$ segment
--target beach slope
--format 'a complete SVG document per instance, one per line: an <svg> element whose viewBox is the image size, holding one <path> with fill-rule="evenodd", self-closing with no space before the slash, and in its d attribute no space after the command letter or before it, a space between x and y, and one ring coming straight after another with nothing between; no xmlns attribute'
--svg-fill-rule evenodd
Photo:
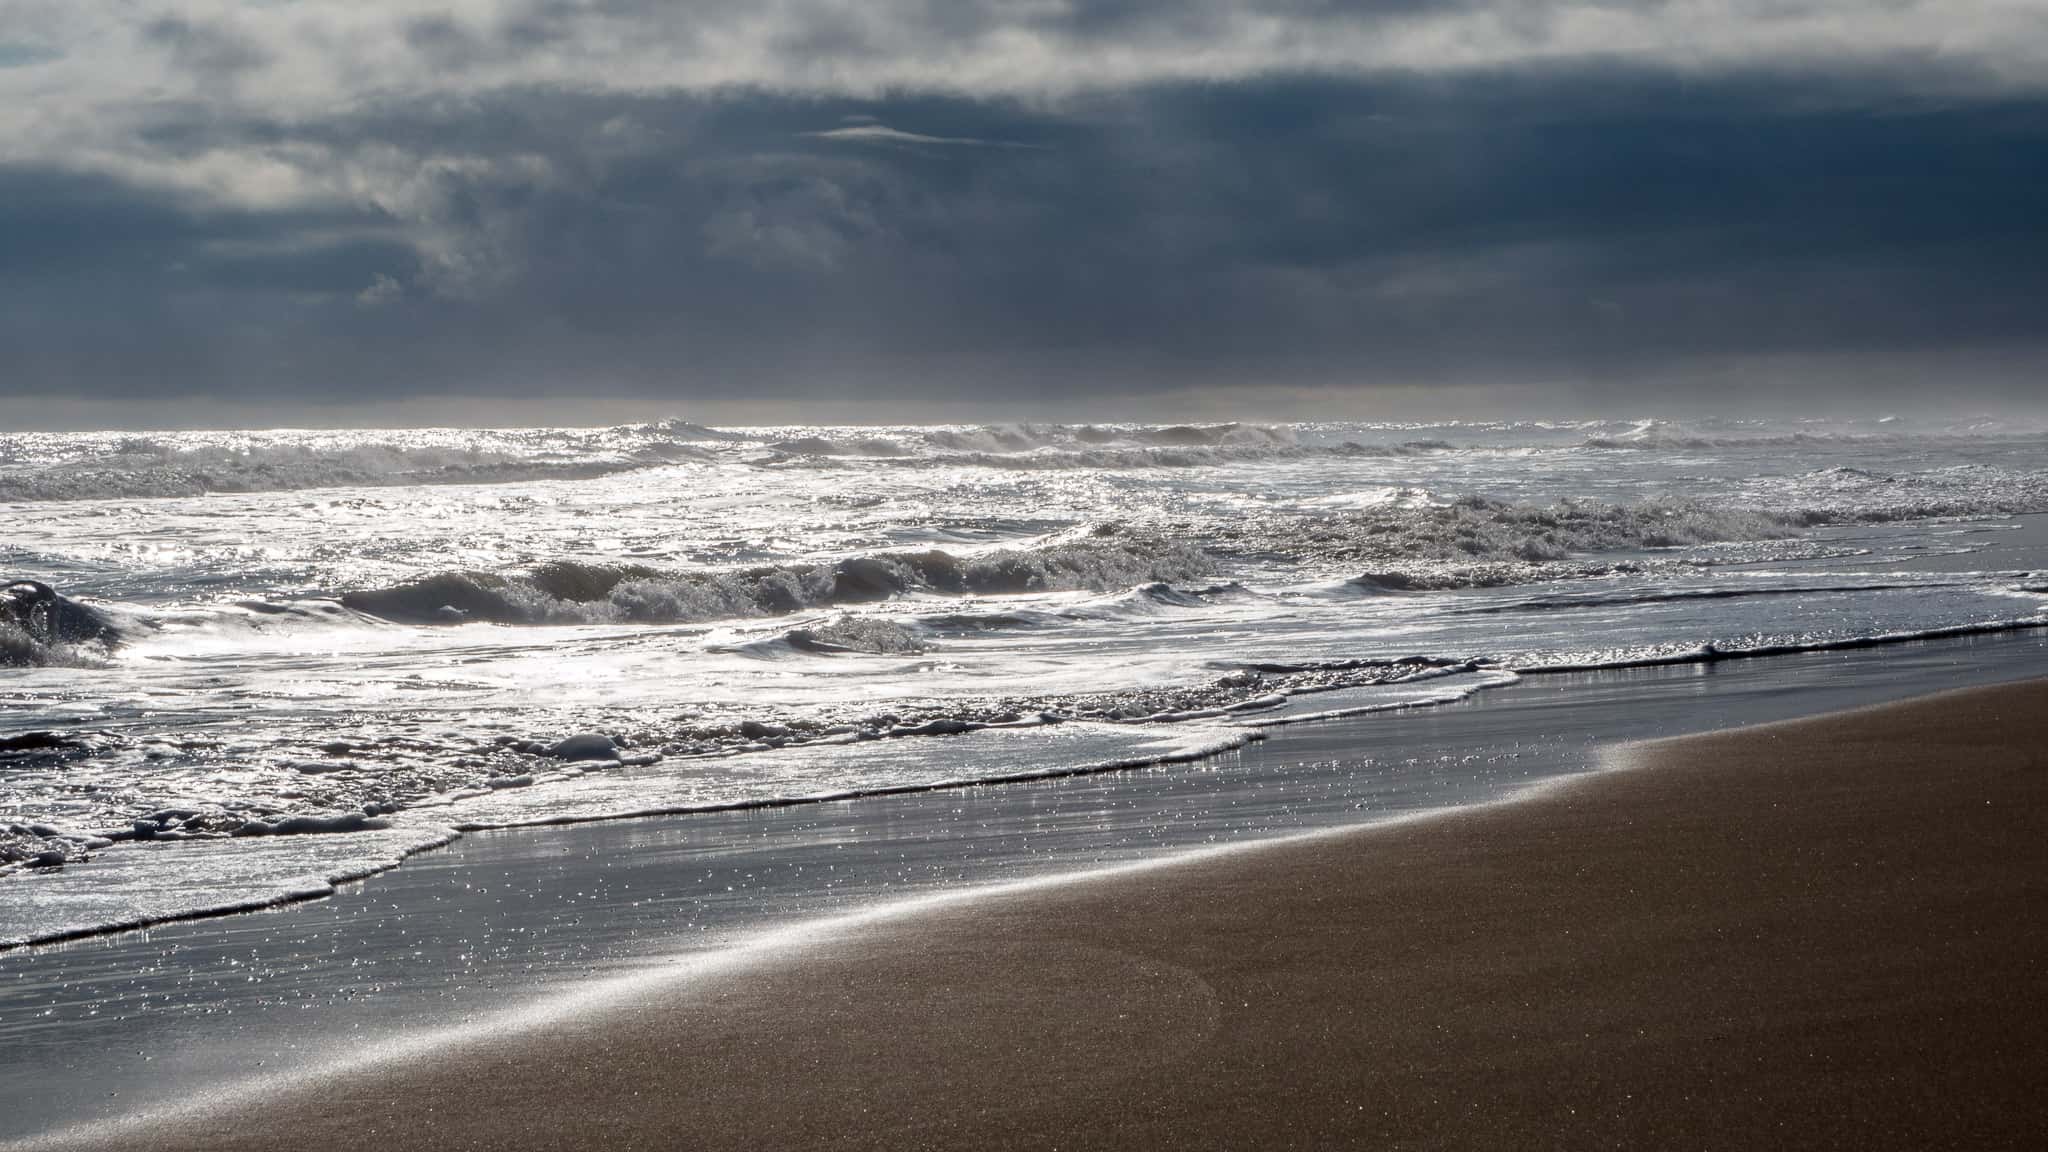
<svg viewBox="0 0 2048 1152"><path fill-rule="evenodd" d="M1515 803L961 903L842 931L747 966L554 1025L341 1076L286 1095L102 1135L109 1146L249 1148L1023 1148L2035 1147L2048 1122L2048 681L1940 696L1877 709L1616 751L1618 770L1575 780Z"/></svg>

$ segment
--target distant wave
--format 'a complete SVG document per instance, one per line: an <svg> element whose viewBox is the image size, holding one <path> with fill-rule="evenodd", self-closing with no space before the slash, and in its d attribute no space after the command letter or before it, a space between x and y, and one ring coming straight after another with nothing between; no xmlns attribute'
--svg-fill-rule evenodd
<svg viewBox="0 0 2048 1152"><path fill-rule="evenodd" d="M1788 428L1783 422L1717 419L1679 421L1651 419L1624 422L1606 421L1584 429L1590 433L1578 446L1588 449L1622 451L1689 451L1772 447L1890 445L1910 440L1943 441L1978 439L1988 436L2028 434L2027 426L1985 422L1966 426L1906 427L1891 418L1845 422L1801 421Z"/></svg>
<svg viewBox="0 0 2048 1152"><path fill-rule="evenodd" d="M1580 447L1599 450L1665 451L1678 450L1694 451L1716 449L1812 445L1874 444L1894 443L1903 438L1895 435L1806 433L1716 436L1675 433L1631 433L1615 436L1594 436L1581 441Z"/></svg>
<svg viewBox="0 0 2048 1152"><path fill-rule="evenodd" d="M1387 589L1415 590L1511 584L1571 575L1587 555L1795 537L1809 522L1803 514L1725 508L1693 502L1652 501L1629 505L1571 500L1541 506L1470 496L1441 503L1402 502L1371 505L1322 516L1251 519L1221 528L1210 546L1219 552L1285 557L1328 564L1366 562L1375 566L1360 580ZM1576 574L1606 574L1616 569L1608 563Z"/></svg>
<svg viewBox="0 0 2048 1152"><path fill-rule="evenodd" d="M921 467L942 466L981 467L1019 471L1114 470L1217 467L1231 464L1318 457L1397 458L1453 450L1442 441L1417 441L1391 445L1367 445L1351 442L1335 446L1305 446L1292 443L1114 447L1054 450L1015 454L976 452L931 455L890 460L895 465Z"/></svg>
<svg viewBox="0 0 2048 1152"><path fill-rule="evenodd" d="M720 430L681 420L603 429L429 430L385 434L365 432L168 433L128 436L93 434L0 437L0 503L160 498L348 487L510 483L594 478L664 464L714 461L784 467L981 467L1014 470L1060 470L1201 467L1292 456L1335 455L1399 456L1449 449L1442 440L1383 445L1304 446L1290 428L1252 425L1033 425L888 429L790 429Z"/></svg>
<svg viewBox="0 0 2048 1152"><path fill-rule="evenodd" d="M588 479L659 465L695 462L784 469L981 468L1011 471L1135 470L1215 467L1297 459L1399 459L1491 450L1479 438L1537 433L1557 440L1511 450L1677 452L1780 447L1894 445L1915 441L1950 443L2016 434L2011 429L1981 428L1912 434L1886 426L1786 431L1736 422L1708 422L1696 427L1655 421L1548 424L1046 424L865 428L803 427L720 429L680 420L585 429L204 432L33 434L0 434L0 503L157 498L345 487L507 483Z"/></svg>
<svg viewBox="0 0 2048 1152"><path fill-rule="evenodd" d="M887 435L813 434L765 442L774 455L767 463L785 466L835 467L864 460L911 468L972 467L1025 471L1108 470L1211 467L1264 460L1323 456L1400 457L1454 450L1446 440L1420 439L1390 444L1302 444L1293 428L1232 423L1213 425L1022 425L909 429Z"/></svg>
<svg viewBox="0 0 2048 1152"><path fill-rule="evenodd" d="M939 428L925 432L924 440L941 451L987 454L1015 453L1062 447L1124 445L1163 447L1259 447L1290 446L1296 442L1296 433L1287 427L1227 423L1210 425L1000 425L963 428Z"/></svg>
<svg viewBox="0 0 2048 1152"><path fill-rule="evenodd" d="M682 444L644 445L632 455L568 459L539 459L502 451L403 446L375 441L327 451L293 444L243 448L187 447L146 438L128 438L107 453L41 467L17 468L0 473L0 503L186 497L220 493L242 493L348 487L473 484L592 478L655 465L708 457L706 451Z"/></svg>
<svg viewBox="0 0 2048 1152"><path fill-rule="evenodd" d="M1752 481L1752 498L1758 505L1792 509L1805 525L1872 524L1935 519L1964 519L2048 512L2048 474L1971 464L1907 472L1884 472L1852 467L1825 468L1787 477Z"/></svg>
<svg viewBox="0 0 2048 1152"><path fill-rule="evenodd" d="M1332 446L1299 445L1289 440L1277 439L1265 442L1170 445L1140 444L1044 447L1006 451L945 451L917 454L878 447L876 441L801 443L803 452L792 452L788 443L774 445L780 455L769 463L785 465L842 466L852 457L868 457L878 464L903 468L975 468L1043 472L1097 470L1121 471L1155 469L1203 468L1288 459L1333 458L1398 458L1454 450L1444 441L1416 441L1387 445L1370 445L1348 442ZM880 442L892 448L901 448L893 442Z"/></svg>
<svg viewBox="0 0 2048 1152"><path fill-rule="evenodd" d="M1360 564L1357 584L1386 590L1419 591L1500 586L1636 570L1655 557L1598 559L1633 552L1678 552L1671 560L1704 563L1715 559L1714 547L1794 540L1820 528L1938 519L1966 519L2048 512L2048 475L1971 466L1887 475L1838 468L1757 482L1754 491L1740 502L1655 499L1628 504L1576 499L1536 505L1472 495L1450 500L1406 499L1348 507L1320 516L1250 518L1213 527L1203 545L1217 554L1274 557L1330 566Z"/></svg>

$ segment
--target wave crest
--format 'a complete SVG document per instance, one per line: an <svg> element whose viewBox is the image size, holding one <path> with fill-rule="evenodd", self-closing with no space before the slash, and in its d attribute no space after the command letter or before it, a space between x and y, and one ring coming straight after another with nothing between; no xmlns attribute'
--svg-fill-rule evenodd
<svg viewBox="0 0 2048 1152"><path fill-rule="evenodd" d="M391 621L415 624L446 624L476 621L506 624L678 623L718 619L781 615L808 609L879 601L910 592L985 595L1122 588L1144 583L1190 579L1208 573L1214 564L1199 547L1180 541L1122 533L1107 526L1084 538L960 557L940 550L878 554L825 563L780 565L728 571L671 571L646 567L561 561L518 573L458 571L440 573L393 587L344 593L340 601L350 608Z"/></svg>
<svg viewBox="0 0 2048 1152"><path fill-rule="evenodd" d="M59 594L52 587L36 581L22 580L0 585L0 666L40 666L93 663L119 642L120 633L111 620L98 610Z"/></svg>

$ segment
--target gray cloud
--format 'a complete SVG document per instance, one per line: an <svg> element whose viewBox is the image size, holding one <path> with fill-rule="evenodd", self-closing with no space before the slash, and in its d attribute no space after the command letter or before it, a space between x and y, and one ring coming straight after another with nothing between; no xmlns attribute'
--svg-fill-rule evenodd
<svg viewBox="0 0 2048 1152"><path fill-rule="evenodd" d="M419 6L324 0L258 6L219 0L147 0L113 7L60 0L9 0L7 26L38 31L9 50L16 66L0 70L0 148L16 160L64 164L252 206L363 196L366 175L331 156L279 146L175 155L152 146L166 107L221 121L268 117L314 122L372 107L469 100L520 89L631 96L760 92L797 96L877 98L893 92L1046 101L1153 86L1310 76L1362 80L1595 64L1703 75L1732 70L1883 70L1894 84L1929 93L2012 93L2048 86L2048 10L2007 0L1674 0L1629 4L1583 0L1377 0L1107 0L1070 4L1020 4L990 0L702 0L684 5L638 0L507 0Z"/></svg>
<svg viewBox="0 0 2048 1152"><path fill-rule="evenodd" d="M1054 404L1171 390L1482 383L1554 394L1726 378L1734 365L1779 364L1850 391L1869 362L1955 364L1989 394L2027 395L2047 343L2048 231L2031 199L2048 175L2048 34L2041 11L2017 4L1728 0L1641 4L1282 0L1019 5L961 0L460 3L431 5L150 3L113 7L12 0L6 26L37 29L35 43L0 45L0 341L12 355L0 392L321 403L451 392L722 398L868 397L914 411L933 398L1023 394Z"/></svg>

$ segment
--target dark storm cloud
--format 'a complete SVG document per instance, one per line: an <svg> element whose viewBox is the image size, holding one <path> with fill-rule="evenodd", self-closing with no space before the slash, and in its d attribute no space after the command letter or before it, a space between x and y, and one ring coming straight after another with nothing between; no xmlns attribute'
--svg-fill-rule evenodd
<svg viewBox="0 0 2048 1152"><path fill-rule="evenodd" d="M815 18L759 33L758 81L737 88L561 82L586 50L592 19L649 20L633 5L514 4L494 23L438 12L394 22L393 51L452 76L499 70L509 79L415 93L369 92L310 111L291 93L254 101L292 44L216 10L148 24L143 36L176 69L207 72L208 84L127 109L122 134L84 140L93 162L23 145L0 168L0 339L11 351L0 392L293 405L439 394L871 399L899 417L926 400L1029 396L1046 406L1199 388L1235 388L1255 408L1261 387L1487 383L1523 398L1680 387L1729 362L1842 364L1769 389L1857 392L1860 363L1997 364L1952 386L2027 399L2048 341L2048 227L2033 201L2048 174L2048 94L2004 82L1992 59L1900 62L1884 44L1835 68L1772 55L1702 69L1641 52L1622 60L1531 50L1505 64L1346 73L1229 58L1207 69L1151 47L1213 42L1252 15L1312 33L1330 21L1508 20L1496 44L1599 43L1582 6L1395 3L1119 3L1045 7L1029 32L1045 43L1128 47L1130 77L1006 88L1002 61L959 64L984 90L962 91L941 66L888 53L874 35L913 8L937 43L979 45L998 21L992 4L813 6ZM859 82L768 84L789 59L892 76L929 68L929 85L871 93ZM706 29L753 9L698 5Z"/></svg>
<svg viewBox="0 0 2048 1152"><path fill-rule="evenodd" d="M195 22L177 17L164 17L147 22L143 30L145 39L164 48L178 69L201 75L216 83L262 67L270 62L269 55L248 39L219 24Z"/></svg>

